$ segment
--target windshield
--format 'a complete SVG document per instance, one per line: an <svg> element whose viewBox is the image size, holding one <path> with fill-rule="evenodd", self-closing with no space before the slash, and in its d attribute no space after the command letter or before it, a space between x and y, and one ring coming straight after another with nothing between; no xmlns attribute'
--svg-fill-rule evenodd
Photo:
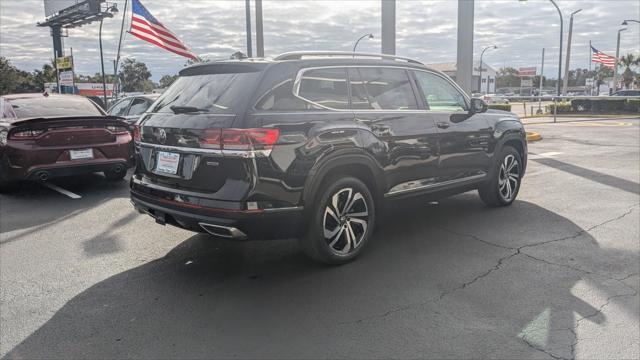
<svg viewBox="0 0 640 360"><path fill-rule="evenodd" d="M244 100L249 96L260 73L254 72L252 73L234 73L210 74L191 76L183 76L177 79L161 96L152 106L149 112L156 113L197 112L233 114L237 111L239 102Z"/></svg>
<svg viewBox="0 0 640 360"><path fill-rule="evenodd" d="M8 101L17 118L47 117L66 116L102 116L103 114L93 102L85 98L77 96L39 96L35 97L13 98Z"/></svg>

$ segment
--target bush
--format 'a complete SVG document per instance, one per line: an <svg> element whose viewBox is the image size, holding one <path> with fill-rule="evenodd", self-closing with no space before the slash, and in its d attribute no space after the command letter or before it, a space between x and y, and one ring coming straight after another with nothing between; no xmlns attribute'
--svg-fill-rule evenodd
<svg viewBox="0 0 640 360"><path fill-rule="evenodd" d="M557 113L603 113L607 114L632 113L636 113L640 112L640 99L617 99L609 97L610 98L594 99L574 99L569 102L564 102L558 103L558 108ZM554 104L550 104L546 108L547 113L553 114L554 110Z"/></svg>
<svg viewBox="0 0 640 360"><path fill-rule="evenodd" d="M640 113L640 99L627 99L625 106L625 110L628 111L636 113Z"/></svg>
<svg viewBox="0 0 640 360"><path fill-rule="evenodd" d="M511 111L511 105L509 104L488 104L488 108L490 109L506 111Z"/></svg>
<svg viewBox="0 0 640 360"><path fill-rule="evenodd" d="M568 113L572 112L572 106L570 102L559 102L561 103L557 103L557 111L558 114L563 113ZM545 111L548 113L552 114L556 111L554 109L556 105L556 104L550 104L545 107Z"/></svg>

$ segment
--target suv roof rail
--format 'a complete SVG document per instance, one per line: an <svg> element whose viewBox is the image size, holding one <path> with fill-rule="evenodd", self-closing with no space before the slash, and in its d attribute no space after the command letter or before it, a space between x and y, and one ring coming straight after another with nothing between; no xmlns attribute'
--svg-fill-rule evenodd
<svg viewBox="0 0 640 360"><path fill-rule="evenodd" d="M366 53L356 52L334 51L296 51L294 52L287 52L277 56L272 60L298 60L305 56L318 57L330 57L334 56L347 57L371 57L385 59L401 60L406 62L424 65L422 62L411 58L387 54Z"/></svg>

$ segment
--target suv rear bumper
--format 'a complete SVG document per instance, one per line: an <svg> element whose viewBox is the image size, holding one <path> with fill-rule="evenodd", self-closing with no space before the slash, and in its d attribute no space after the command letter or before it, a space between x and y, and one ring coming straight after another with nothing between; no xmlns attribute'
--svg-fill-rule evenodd
<svg viewBox="0 0 640 360"><path fill-rule="evenodd" d="M187 202L173 201L163 197L146 194L138 191L132 185L131 194L131 201L138 212L147 214L154 218L156 222L163 225L168 224L196 232L206 232L218 237L239 240L262 240L292 238L298 237L302 232L303 207L297 207L248 210L239 210L241 203L233 203L227 208L214 208L196 205L198 201L192 197Z"/></svg>

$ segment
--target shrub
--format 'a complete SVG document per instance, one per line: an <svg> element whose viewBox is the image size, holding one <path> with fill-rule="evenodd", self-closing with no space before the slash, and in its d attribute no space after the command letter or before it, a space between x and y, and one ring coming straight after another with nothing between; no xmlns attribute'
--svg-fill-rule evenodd
<svg viewBox="0 0 640 360"><path fill-rule="evenodd" d="M511 112L511 105L509 104L489 104L488 107L490 109L507 111Z"/></svg>
<svg viewBox="0 0 640 360"><path fill-rule="evenodd" d="M563 113L568 113L572 112L572 106L570 102L559 102L561 103L557 103L557 111L558 114ZM548 113L552 114L555 112L554 109L556 105L556 104L550 104L545 107L545 111Z"/></svg>
<svg viewBox="0 0 640 360"><path fill-rule="evenodd" d="M625 110L628 111L636 113L640 113L640 99L627 99L626 102L625 106Z"/></svg>

